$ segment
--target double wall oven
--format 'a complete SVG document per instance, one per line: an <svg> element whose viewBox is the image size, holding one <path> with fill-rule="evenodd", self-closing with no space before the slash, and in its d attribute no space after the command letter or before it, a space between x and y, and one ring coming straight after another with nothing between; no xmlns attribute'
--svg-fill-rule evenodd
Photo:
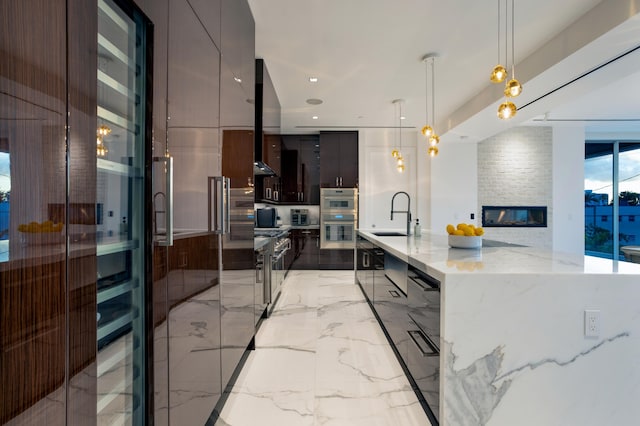
<svg viewBox="0 0 640 426"><path fill-rule="evenodd" d="M357 227L357 189L353 188L321 188L321 195L320 218L320 249L351 249L355 247L355 235Z"/></svg>

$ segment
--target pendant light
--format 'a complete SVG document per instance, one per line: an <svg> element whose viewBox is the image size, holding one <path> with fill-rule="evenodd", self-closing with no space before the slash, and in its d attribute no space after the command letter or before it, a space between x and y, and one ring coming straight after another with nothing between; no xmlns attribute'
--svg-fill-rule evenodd
<svg viewBox="0 0 640 426"><path fill-rule="evenodd" d="M515 116L517 112L517 108L515 104L508 99L518 96L522 91L522 87L518 80L515 77L515 67L514 28L514 19L515 15L514 10L514 0L511 0L511 79L506 83L504 91L505 99L498 108L497 114L499 118L504 120L509 119ZM505 29L508 33L508 19L506 19L508 15L508 1L505 1L505 18L507 22ZM507 51L505 57L506 59L508 56L508 49L506 44L505 46ZM506 39L509 38L505 36Z"/></svg>
<svg viewBox="0 0 640 426"><path fill-rule="evenodd" d="M423 56L422 60L425 64L425 83L426 88L425 99L425 106L426 120L427 124L422 129L422 133L427 139L429 145L428 149L428 153L431 157L435 157L438 153L438 149L436 145L439 143L440 139L434 128L435 124L435 59L438 55L435 53L430 53ZM429 93L431 96L431 117L429 117ZM429 83L431 83L431 87L429 90ZM429 78L429 74L431 74L431 79ZM429 69L431 69L431 73L429 73Z"/></svg>
<svg viewBox="0 0 640 426"><path fill-rule="evenodd" d="M405 101L402 99L396 99L392 101L393 104L398 106L399 114L398 113L399 129L399 133L398 140L399 150L393 150L397 151L397 155L393 157L396 159L396 168L399 173L403 173L405 170L405 165L402 153L402 105Z"/></svg>
<svg viewBox="0 0 640 426"><path fill-rule="evenodd" d="M522 87L518 80L516 79L515 74L515 56L514 39L515 41L514 32L514 0L511 0L511 65L511 78L506 84L504 92L506 97L517 97L522 91Z"/></svg>
<svg viewBox="0 0 640 426"><path fill-rule="evenodd" d="M494 83L502 83L506 78L508 73L504 65L501 64L500 49L500 33L501 27L500 23L501 13L500 5L503 0L498 0L498 23L497 27L498 29L497 33L498 37L497 43L498 47L498 58L497 65L494 67L490 76L490 81ZM506 34L507 32L505 23L505 58L507 53L506 38ZM506 14L505 16L505 22L506 20Z"/></svg>
<svg viewBox="0 0 640 426"><path fill-rule="evenodd" d="M98 157L104 157L109 152L104 144L104 138L111 133L111 129L107 125L103 124L98 127L97 132L97 150L96 152Z"/></svg>

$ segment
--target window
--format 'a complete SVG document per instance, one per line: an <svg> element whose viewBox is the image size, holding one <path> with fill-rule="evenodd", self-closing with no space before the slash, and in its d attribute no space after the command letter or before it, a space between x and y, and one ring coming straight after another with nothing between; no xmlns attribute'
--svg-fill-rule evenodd
<svg viewBox="0 0 640 426"><path fill-rule="evenodd" d="M635 216L640 215L640 142L598 141L586 141L585 149L585 254L609 258L624 259L620 248L639 240L640 226L635 225ZM629 220L623 220L622 216L627 216Z"/></svg>

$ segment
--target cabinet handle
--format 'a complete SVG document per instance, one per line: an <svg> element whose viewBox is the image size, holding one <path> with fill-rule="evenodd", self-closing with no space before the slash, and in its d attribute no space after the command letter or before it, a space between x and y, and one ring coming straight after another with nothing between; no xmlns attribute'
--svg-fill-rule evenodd
<svg viewBox="0 0 640 426"><path fill-rule="evenodd" d="M370 262L369 253L367 252L363 252L363 267L368 268L370 267Z"/></svg>
<svg viewBox="0 0 640 426"><path fill-rule="evenodd" d="M407 333L418 349L423 357L435 356L439 356L439 351L435 348L430 339L419 330L408 330ZM424 350L418 341L419 338L425 344L428 349L427 351Z"/></svg>
<svg viewBox="0 0 640 426"><path fill-rule="evenodd" d="M311 231L306 230L306 231L304 230L302 231L301 232L301 233L307 235L307 234L311 234Z"/></svg>
<svg viewBox="0 0 640 426"><path fill-rule="evenodd" d="M217 176L215 177L209 177L209 206L209 222L208 227L209 231L217 234L224 235L230 233L230 179L223 176Z"/></svg>
<svg viewBox="0 0 640 426"><path fill-rule="evenodd" d="M160 246L173 246L173 158L167 155L163 157L153 157L153 162L160 162L165 164L166 192L165 197L165 226L166 236L164 240L157 241Z"/></svg>
<svg viewBox="0 0 640 426"><path fill-rule="evenodd" d="M438 281L431 282L426 280L419 276L408 276L409 280L419 287L423 291L434 291L439 292L440 290Z"/></svg>
<svg viewBox="0 0 640 426"><path fill-rule="evenodd" d="M340 184L339 182L339 186L341 187L343 186L343 179L341 176L339 179Z"/></svg>
<svg viewBox="0 0 640 426"><path fill-rule="evenodd" d="M340 186L339 185L339 177L336 177L336 187Z"/></svg>

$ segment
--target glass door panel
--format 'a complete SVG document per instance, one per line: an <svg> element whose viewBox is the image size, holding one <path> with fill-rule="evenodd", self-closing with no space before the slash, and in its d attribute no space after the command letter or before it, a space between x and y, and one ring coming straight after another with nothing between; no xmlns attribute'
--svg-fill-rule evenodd
<svg viewBox="0 0 640 426"><path fill-rule="evenodd" d="M585 148L585 238L585 254L608 258L612 258L613 250L612 206L613 174L613 145L609 143L586 143Z"/></svg>
<svg viewBox="0 0 640 426"><path fill-rule="evenodd" d="M146 23L144 17L130 8L125 12L116 2L109 0L98 0L98 51L97 160L97 202L96 206L97 240L97 345L98 349L97 382L97 408L98 424L144 424L145 378L145 271L149 250L146 246L147 215L145 209L146 200L145 167L147 163L146 122Z"/></svg>
<svg viewBox="0 0 640 426"><path fill-rule="evenodd" d="M631 254L625 257L624 248L630 246L640 246L640 143L620 143L619 148L618 180L619 202L619 259L628 258L631 260Z"/></svg>

